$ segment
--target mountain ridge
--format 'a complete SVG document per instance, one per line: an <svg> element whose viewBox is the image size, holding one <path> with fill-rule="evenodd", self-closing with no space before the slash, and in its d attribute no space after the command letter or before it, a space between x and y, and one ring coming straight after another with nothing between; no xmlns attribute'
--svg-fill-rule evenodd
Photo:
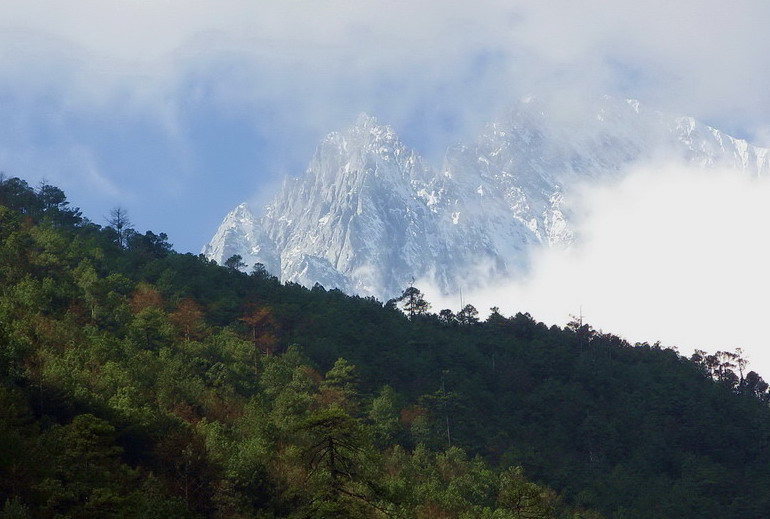
<svg viewBox="0 0 770 519"><path fill-rule="evenodd" d="M340 132L330 132L320 143L303 176L288 179L260 215L242 204L228 215L202 254L221 263L235 253L248 265L259 263L278 278L311 287L316 283L348 292L385 299L395 296L414 278L428 278L445 294L475 288L490 280L525 274L530 266L530 254L540 247L569 247L575 240L565 196L566 190L579 182L615 179L631 164L661 156L674 156L705 167L725 165L758 177L770 175L769 152L688 117L674 116L646 108L635 100L621 100L604 96L583 113L563 115L535 98L524 100L502 117L486 125L474 143L449 147L438 170L400 140L395 131L367 114L359 114L354 125Z"/></svg>

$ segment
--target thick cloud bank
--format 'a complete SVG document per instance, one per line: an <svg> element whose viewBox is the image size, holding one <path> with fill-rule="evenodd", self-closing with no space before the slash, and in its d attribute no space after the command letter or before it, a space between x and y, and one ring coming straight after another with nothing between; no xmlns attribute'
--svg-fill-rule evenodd
<svg viewBox="0 0 770 519"><path fill-rule="evenodd" d="M770 342L767 338L767 320L770 308L770 180L745 178L733 171L714 171L673 164L637 167L615 186L587 187L572 194L579 242L569 250L544 250L534 262L535 267L529 279L501 282L497 279L488 290L464 295L464 299L482 310L498 305L505 315L526 311L546 323L564 325L582 310L585 321L596 328L621 335L631 342L660 340L664 346L677 346L684 355L696 348L712 351L744 348L753 369L770 376ZM443 300L428 290L434 308L458 308L459 296Z"/></svg>

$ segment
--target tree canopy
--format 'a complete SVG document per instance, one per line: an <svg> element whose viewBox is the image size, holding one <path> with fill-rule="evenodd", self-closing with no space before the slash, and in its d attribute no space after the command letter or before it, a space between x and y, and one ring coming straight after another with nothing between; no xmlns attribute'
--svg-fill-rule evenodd
<svg viewBox="0 0 770 519"><path fill-rule="evenodd" d="M0 178L0 518L152 517L201 518L397 517L402 518L756 518L770 516L770 414L767 382L747 367L740 351L697 352L690 359L657 344L632 344L583 323L549 327L522 312L506 318L497 309L484 321L472 305L433 314L420 291L409 286L397 305L279 281L260 268L248 273L194 255L175 253L163 233L130 231L122 242L115 227L94 224L72 209L61 191L46 184L34 189L18 178Z"/></svg>

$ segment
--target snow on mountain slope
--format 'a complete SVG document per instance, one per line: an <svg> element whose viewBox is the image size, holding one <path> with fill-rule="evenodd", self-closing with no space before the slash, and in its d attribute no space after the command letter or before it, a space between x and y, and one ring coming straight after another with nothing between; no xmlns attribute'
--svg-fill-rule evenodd
<svg viewBox="0 0 770 519"><path fill-rule="evenodd" d="M498 278L526 273L531 252L537 247L565 247L574 241L564 201L565 188L587 180L600 181L616 177L631 163L665 154L706 166L730 166L753 176L767 176L770 171L768 152L686 117L677 117L644 108L634 101L603 97L583 112L566 116L534 98L523 101L504 117L488 125L473 145L454 145L446 153L442 167L437 171L401 142L392 129L363 114L348 131L331 133L322 141L303 176L286 179L280 191L262 213L255 214L243 203L229 214L202 253L220 263L238 253L249 266L259 262L280 279L310 286L316 283L345 291L385 299L398 295L413 278L431 277L447 294Z"/></svg>

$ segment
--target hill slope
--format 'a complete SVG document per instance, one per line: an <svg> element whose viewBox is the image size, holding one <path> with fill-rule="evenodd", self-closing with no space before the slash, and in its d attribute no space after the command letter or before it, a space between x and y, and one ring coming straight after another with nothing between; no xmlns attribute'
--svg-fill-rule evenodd
<svg viewBox="0 0 770 519"><path fill-rule="evenodd" d="M95 226L69 207L62 193L48 185L35 192L17 179L0 179L0 452L0 501L4 517L448 517L515 518L596 517L592 509L613 518L767 517L770 513L770 415L767 386L756 373L742 373L741 358L723 353L687 359L655 345L632 345L581 323L549 328L523 313L507 318L496 313L479 323L468 307L461 314L416 312L411 318L378 300L280 282L261 270L248 275L193 255L173 253L163 234L128 232L121 240L114 229Z"/></svg>

